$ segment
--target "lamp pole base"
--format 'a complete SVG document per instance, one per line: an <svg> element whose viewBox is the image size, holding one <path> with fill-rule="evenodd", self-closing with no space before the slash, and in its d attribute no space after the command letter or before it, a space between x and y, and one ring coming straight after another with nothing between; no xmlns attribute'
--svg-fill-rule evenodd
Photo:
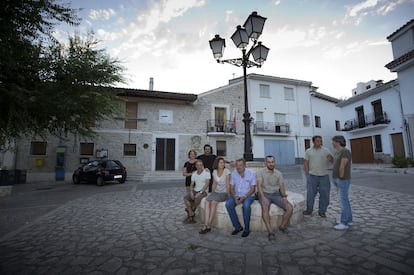
<svg viewBox="0 0 414 275"><path fill-rule="evenodd" d="M243 156L243 158L247 161L253 161L253 153L244 153Z"/></svg>

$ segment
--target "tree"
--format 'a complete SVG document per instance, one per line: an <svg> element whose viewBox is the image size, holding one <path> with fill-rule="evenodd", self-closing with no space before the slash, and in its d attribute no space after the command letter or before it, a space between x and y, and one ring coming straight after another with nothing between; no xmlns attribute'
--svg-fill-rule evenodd
<svg viewBox="0 0 414 275"><path fill-rule="evenodd" d="M71 133L83 136L93 135L92 128L97 120L116 116L117 107L115 93L110 87L116 83L123 81L122 73L124 69L117 60L113 59L102 50L97 49L98 42L91 31L83 40L77 33L70 37L68 46L58 42L52 35L53 28L59 23L78 24L80 20L76 15L76 11L63 4L57 4L58 0L2 0L3 8L0 13L0 139L13 140L23 136L44 135L50 134L63 138Z"/></svg>

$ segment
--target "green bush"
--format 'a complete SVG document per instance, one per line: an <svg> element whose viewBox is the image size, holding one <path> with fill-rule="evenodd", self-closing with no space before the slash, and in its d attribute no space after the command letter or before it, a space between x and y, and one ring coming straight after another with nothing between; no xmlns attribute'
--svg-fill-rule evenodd
<svg viewBox="0 0 414 275"><path fill-rule="evenodd" d="M410 165L408 164L412 165L412 160L410 158L400 157L395 157L392 159L392 163L395 167L400 168L406 168Z"/></svg>

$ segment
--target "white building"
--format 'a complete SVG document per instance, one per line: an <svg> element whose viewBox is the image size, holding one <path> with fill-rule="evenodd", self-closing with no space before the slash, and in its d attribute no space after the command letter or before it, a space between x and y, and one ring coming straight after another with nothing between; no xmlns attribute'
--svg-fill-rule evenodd
<svg viewBox="0 0 414 275"><path fill-rule="evenodd" d="M398 76L399 88L398 92L399 92L401 98L402 112L404 120L404 129L406 133L406 137L408 149L406 153L407 156L413 158L414 146L414 18L386 38L392 43L392 48L394 60L387 64L386 66L391 72L396 72Z"/></svg>
<svg viewBox="0 0 414 275"><path fill-rule="evenodd" d="M308 81L291 79L255 74L247 74L247 83L249 111L253 120L251 127L252 143L254 160L263 160L266 155L275 155L278 164L291 164L300 163L303 159L305 150L311 146L311 137L316 134L321 135L326 141L327 147L331 146L330 140L332 136L338 134L340 114L339 110L335 105L340 100L316 92L316 88ZM227 120L230 125L235 116L237 123L237 135L232 139L227 133L220 134L221 127L208 129L208 135L217 148L222 147L226 144L229 148L229 157L239 158L243 156L243 145L244 125L242 121L244 110L243 78L239 77L229 81L228 85L200 94L199 99L204 100L206 105L211 105L211 120L220 126L220 121Z"/></svg>
<svg viewBox="0 0 414 275"><path fill-rule="evenodd" d="M408 149L404 124L404 120L402 114L402 102L400 97L398 81L394 80L355 95L346 101L340 102L337 106L341 108L341 115L344 121L343 127L344 135L348 141L354 163L390 162L393 156L398 156L405 157Z"/></svg>

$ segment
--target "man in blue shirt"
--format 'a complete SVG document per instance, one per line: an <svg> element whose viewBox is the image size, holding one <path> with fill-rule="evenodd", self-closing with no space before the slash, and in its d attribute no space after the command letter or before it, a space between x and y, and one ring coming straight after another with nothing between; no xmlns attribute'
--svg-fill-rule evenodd
<svg viewBox="0 0 414 275"><path fill-rule="evenodd" d="M230 180L230 193L227 199L226 203L226 207L230 217L232 223L234 228L232 235L236 235L240 232L243 231L242 236L243 237L247 237L250 232L249 226L250 222L251 210L251 204L253 203L256 189L256 176L254 172L246 167L246 161L243 159L237 159L236 162L236 169L232 172ZM244 230L240 223L236 212L235 207L241 204L242 206L243 217L245 229Z"/></svg>

